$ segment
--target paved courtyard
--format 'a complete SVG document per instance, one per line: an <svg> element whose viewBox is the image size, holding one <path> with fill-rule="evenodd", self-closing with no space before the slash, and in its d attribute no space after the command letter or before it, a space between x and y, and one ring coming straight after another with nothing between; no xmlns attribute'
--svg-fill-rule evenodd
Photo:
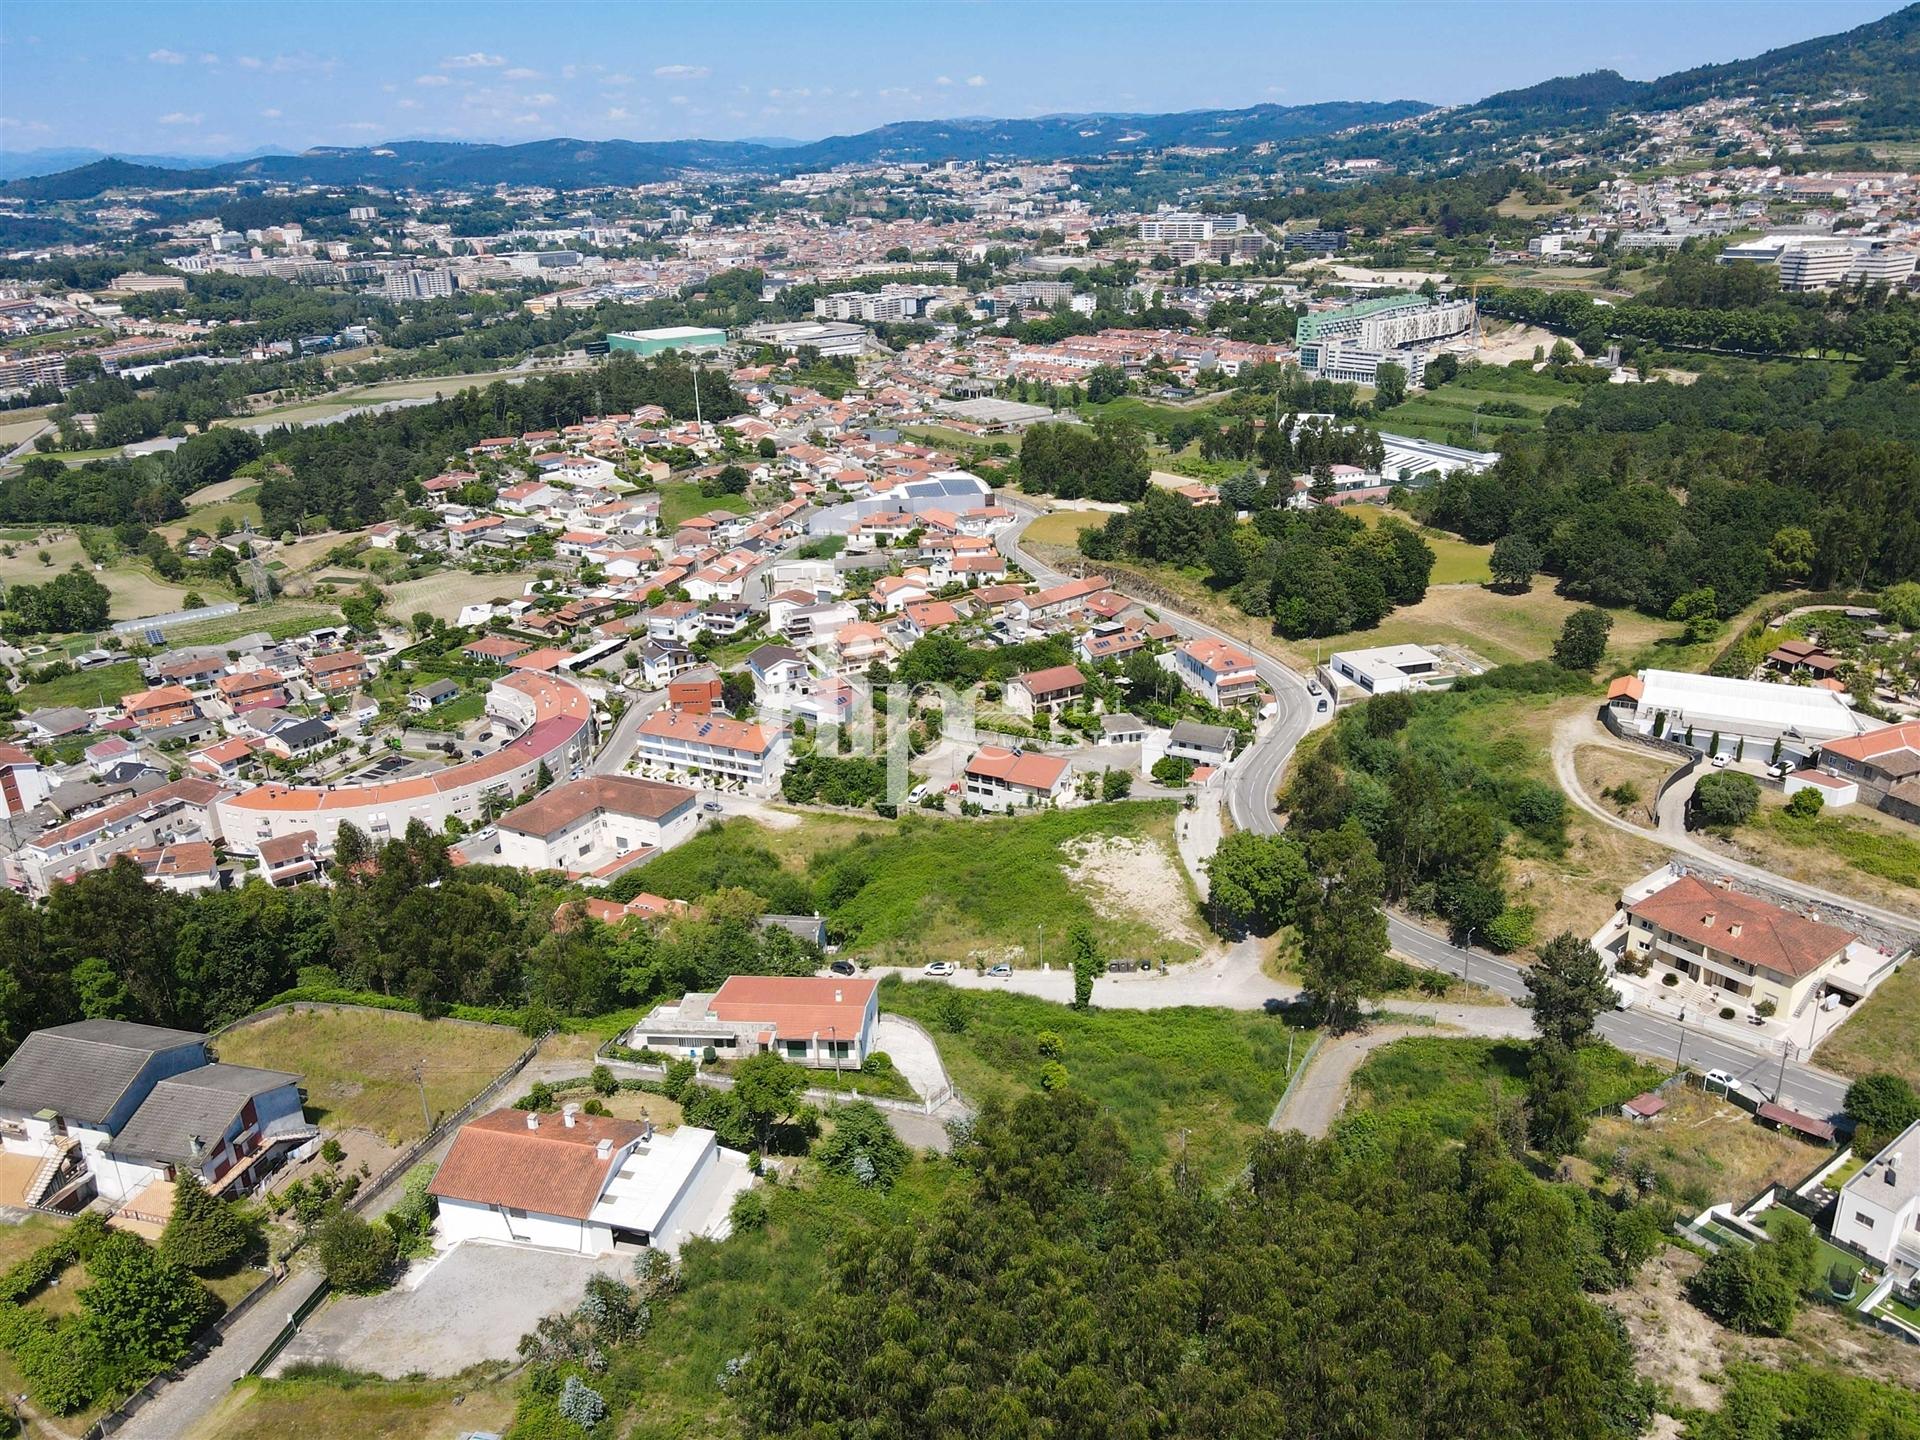
<svg viewBox="0 0 1920 1440"><path fill-rule="evenodd" d="M430 1261L417 1263L396 1288L379 1296L337 1296L310 1318L268 1371L275 1375L300 1362L330 1362L396 1379L415 1372L448 1377L483 1360L513 1358L519 1341L543 1316L572 1308L582 1297L587 1279L597 1271L631 1279L634 1253L595 1257L468 1240Z"/></svg>

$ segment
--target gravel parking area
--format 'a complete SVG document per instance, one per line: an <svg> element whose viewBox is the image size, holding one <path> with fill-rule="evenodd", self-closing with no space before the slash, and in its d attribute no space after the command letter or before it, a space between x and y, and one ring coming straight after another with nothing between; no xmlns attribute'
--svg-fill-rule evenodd
<svg viewBox="0 0 1920 1440"><path fill-rule="evenodd" d="M519 1339L545 1315L570 1309L582 1297L587 1279L598 1271L629 1279L634 1256L627 1253L596 1257L468 1240L430 1261L419 1262L394 1290L373 1297L338 1296L312 1317L267 1372L276 1375L297 1362L330 1362L396 1379L415 1372L437 1377L454 1375L480 1361L513 1358Z"/></svg>

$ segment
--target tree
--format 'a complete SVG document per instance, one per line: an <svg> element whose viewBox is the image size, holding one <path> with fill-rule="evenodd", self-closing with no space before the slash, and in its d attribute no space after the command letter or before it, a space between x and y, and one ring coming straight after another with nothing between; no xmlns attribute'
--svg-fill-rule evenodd
<svg viewBox="0 0 1920 1440"><path fill-rule="evenodd" d="M79 1298L119 1362L143 1374L173 1366L187 1353L193 1335L217 1313L219 1302L184 1268L167 1261L147 1243L131 1233L115 1231L96 1243L85 1261L91 1283L79 1289Z"/></svg>
<svg viewBox="0 0 1920 1440"><path fill-rule="evenodd" d="M1567 616L1551 654L1555 664L1570 671L1590 673L1604 657L1612 625L1612 617L1605 611L1596 607L1584 607Z"/></svg>
<svg viewBox="0 0 1920 1440"><path fill-rule="evenodd" d="M1155 761L1150 772L1153 780L1162 786L1171 787L1187 784L1196 768L1192 760L1181 757L1165 755Z"/></svg>
<svg viewBox="0 0 1920 1440"><path fill-rule="evenodd" d="M1713 587L1707 586L1686 593L1673 600L1667 612L1667 619L1684 623L1683 639L1689 644L1701 643L1714 637L1720 629L1717 595Z"/></svg>
<svg viewBox="0 0 1920 1440"><path fill-rule="evenodd" d="M1233 930L1267 934L1292 919L1295 900L1308 874L1305 854L1298 842L1285 835L1263 835L1248 831L1236 831L1222 840L1205 864L1209 882L1208 905L1217 920Z"/></svg>
<svg viewBox="0 0 1920 1440"><path fill-rule="evenodd" d="M1113 802L1127 799L1131 792L1132 775L1126 771L1108 769L1103 772L1101 779L1101 797L1103 801Z"/></svg>
<svg viewBox="0 0 1920 1440"><path fill-rule="evenodd" d="M182 1166L176 1176L173 1210L159 1242L163 1258L188 1270L203 1273L222 1268L247 1250L252 1240L248 1226L228 1200L209 1194L196 1171Z"/></svg>
<svg viewBox="0 0 1920 1440"><path fill-rule="evenodd" d="M1772 1243L1727 1247L1712 1256L1690 1282L1689 1293L1695 1304L1724 1326L1743 1333L1784 1334L1790 1327L1803 1293L1813 1282L1817 1251L1808 1221L1792 1212L1782 1212Z"/></svg>
<svg viewBox="0 0 1920 1440"><path fill-rule="evenodd" d="M328 1282L342 1292L371 1295L391 1285L396 1258L396 1242L392 1231L386 1225L373 1226L347 1209L339 1209L322 1222L316 1234L317 1253Z"/></svg>
<svg viewBox="0 0 1920 1440"><path fill-rule="evenodd" d="M880 1110L868 1101L855 1101L832 1112L833 1131L813 1149L813 1158L826 1168L848 1175L862 1185L882 1190L890 1189L908 1164L909 1153Z"/></svg>
<svg viewBox="0 0 1920 1440"><path fill-rule="evenodd" d="M1089 1009L1095 980L1105 968L1098 944L1089 925L1084 921L1077 921L1070 927L1067 938L1067 955L1074 979L1074 1008L1084 1011Z"/></svg>
<svg viewBox="0 0 1920 1440"><path fill-rule="evenodd" d="M1308 990L1324 1006L1329 1027L1337 1031L1358 1023L1360 999L1378 989L1384 977L1388 942L1383 910L1384 870L1370 840L1354 819L1335 829L1318 832L1309 839L1307 876L1295 899L1295 924L1301 940L1301 971Z"/></svg>
<svg viewBox="0 0 1920 1440"><path fill-rule="evenodd" d="M1695 787L1691 808L1694 821L1701 827L1728 828L1742 824L1751 818L1759 806L1760 794L1758 783L1753 777L1737 772L1717 772L1701 778Z"/></svg>
<svg viewBox="0 0 1920 1440"><path fill-rule="evenodd" d="M1542 1155L1556 1158L1578 1147L1586 1129L1586 1107L1585 1087L1575 1050L1543 1037L1532 1043L1528 1065L1528 1112L1529 1138Z"/></svg>
<svg viewBox="0 0 1920 1440"><path fill-rule="evenodd" d="M1856 1123L1855 1148L1860 1153L1876 1151L1920 1118L1920 1098L1904 1077L1889 1072L1873 1072L1856 1080L1848 1087L1843 1107Z"/></svg>
<svg viewBox="0 0 1920 1440"><path fill-rule="evenodd" d="M1388 409L1401 404L1406 399L1408 378L1406 368L1394 362L1382 362L1377 366L1376 379L1375 410Z"/></svg>
<svg viewBox="0 0 1920 1440"><path fill-rule="evenodd" d="M1819 816L1824 807L1824 796L1816 787L1808 786L1796 792L1787 802L1784 808L1786 814L1797 819L1811 819Z"/></svg>
<svg viewBox="0 0 1920 1440"><path fill-rule="evenodd" d="M1801 583L1810 573L1817 555L1817 545L1811 530L1801 526L1786 526L1776 531L1767 547L1767 567L1771 581L1775 586Z"/></svg>
<svg viewBox="0 0 1920 1440"><path fill-rule="evenodd" d="M1880 595L1877 605L1884 617L1904 630L1920 630L1920 582L1902 581L1885 588Z"/></svg>
<svg viewBox="0 0 1920 1440"><path fill-rule="evenodd" d="M1595 948L1571 930L1562 932L1540 949L1536 962L1527 968L1522 980L1529 994L1525 1004L1532 1010L1537 1034L1569 1049L1575 1049L1591 1038L1598 1015L1614 1007L1617 996L1608 981L1605 965Z"/></svg>
<svg viewBox="0 0 1920 1440"><path fill-rule="evenodd" d="M795 1115L799 1098L807 1083L806 1071L771 1053L762 1053L747 1057L735 1070L732 1097L739 1107L742 1119L756 1136L761 1150L768 1149L773 1125Z"/></svg>
<svg viewBox="0 0 1920 1440"><path fill-rule="evenodd" d="M1540 567L1542 557L1538 547L1524 535L1514 532L1501 537L1493 546L1489 563L1492 578L1496 584L1517 589L1527 588Z"/></svg>

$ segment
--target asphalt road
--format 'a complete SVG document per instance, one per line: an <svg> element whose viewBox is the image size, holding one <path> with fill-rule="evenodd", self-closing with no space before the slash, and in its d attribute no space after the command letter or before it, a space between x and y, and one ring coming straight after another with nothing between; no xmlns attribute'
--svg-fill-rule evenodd
<svg viewBox="0 0 1920 1440"><path fill-rule="evenodd" d="M1818 1067L1790 1059L1783 1065L1779 1051L1747 1046L1716 1033L1703 1033L1678 1022L1631 1009L1603 1014L1596 1028L1603 1037L1626 1051L1700 1069L1722 1069L1734 1075L1750 1093L1757 1092L1788 1107L1823 1119L1840 1115L1848 1081ZM1273 800L1289 757L1317 715L1303 678L1271 657L1253 649L1258 674L1278 699L1278 711L1273 726L1235 761L1228 776L1230 813L1238 827L1258 833L1280 833ZM1477 951L1469 952L1442 937L1388 913L1388 933L1393 950L1411 962L1467 977L1514 1000L1526 996L1518 965ZM1001 533L1000 550L1045 585L1067 578L1019 548L1024 522ZM1232 638L1158 604L1155 609L1182 634ZM1031 516L1032 512L1015 498L1009 502ZM1768 877L1773 885L1792 888L1777 877Z"/></svg>

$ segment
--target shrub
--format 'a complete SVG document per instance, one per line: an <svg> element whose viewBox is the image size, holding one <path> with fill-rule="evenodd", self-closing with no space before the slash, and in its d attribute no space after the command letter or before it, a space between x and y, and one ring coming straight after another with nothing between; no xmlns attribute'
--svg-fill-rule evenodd
<svg viewBox="0 0 1920 1440"><path fill-rule="evenodd" d="M1158 783L1169 787L1187 784L1196 768L1192 760L1171 756L1162 756L1151 768L1152 778Z"/></svg>
<svg viewBox="0 0 1920 1440"><path fill-rule="evenodd" d="M1758 783L1750 776L1738 773L1716 773L1702 778L1697 784L1693 798L1693 812L1699 824L1712 827L1730 827L1745 823L1758 809L1760 794Z"/></svg>
<svg viewBox="0 0 1920 1440"><path fill-rule="evenodd" d="M320 1157L327 1165L338 1166L345 1159L345 1151L339 1140L333 1137L328 1137L322 1144L319 1151Z"/></svg>
<svg viewBox="0 0 1920 1440"><path fill-rule="evenodd" d="M665 1095L677 1103L682 1103L695 1081L696 1067L691 1060L682 1058L674 1061L667 1067L663 1087Z"/></svg>
<svg viewBox="0 0 1920 1440"><path fill-rule="evenodd" d="M170 1262L196 1272L209 1272L230 1263L247 1249L253 1240L246 1222L227 1200L210 1194L195 1172L183 1168L176 1177L173 1209L160 1241L161 1254Z"/></svg>
<svg viewBox="0 0 1920 1440"><path fill-rule="evenodd" d="M330 1284L346 1293L365 1294L375 1293L391 1285L397 1250L394 1234L388 1227L371 1225L349 1211L340 1209L321 1225L316 1235L317 1249L323 1270Z"/></svg>
<svg viewBox="0 0 1920 1440"><path fill-rule="evenodd" d="M748 1189L737 1193L730 1209L730 1216L733 1229L738 1232L749 1232L764 1228L768 1219L768 1207L764 1196L758 1189Z"/></svg>
<svg viewBox="0 0 1920 1440"><path fill-rule="evenodd" d="M1530 906L1511 906L1505 909L1486 926L1485 937L1489 945L1503 952L1510 952L1533 944L1536 911Z"/></svg>
<svg viewBox="0 0 1920 1440"><path fill-rule="evenodd" d="M894 1133L882 1112L868 1101L850 1103L833 1112L834 1129L815 1149L815 1157L824 1168L850 1176L863 1185L884 1190L890 1189L905 1168L909 1157L905 1146Z"/></svg>
<svg viewBox="0 0 1920 1440"><path fill-rule="evenodd" d="M860 1067L861 1074L877 1078L890 1077L898 1073L896 1067L887 1053L876 1051L869 1054Z"/></svg>
<svg viewBox="0 0 1920 1440"><path fill-rule="evenodd" d="M557 1406L561 1416L583 1429L592 1429L606 1417L608 1407L604 1399L575 1375L568 1375Z"/></svg>
<svg viewBox="0 0 1920 1440"><path fill-rule="evenodd" d="M1819 815L1824 807L1824 795L1816 788L1809 786L1796 792L1786 803L1785 810L1787 814L1797 819L1811 819Z"/></svg>
<svg viewBox="0 0 1920 1440"><path fill-rule="evenodd" d="M590 1080L592 1089L601 1096L611 1096L619 1090L618 1081L609 1067L604 1064L596 1064L591 1071Z"/></svg>

